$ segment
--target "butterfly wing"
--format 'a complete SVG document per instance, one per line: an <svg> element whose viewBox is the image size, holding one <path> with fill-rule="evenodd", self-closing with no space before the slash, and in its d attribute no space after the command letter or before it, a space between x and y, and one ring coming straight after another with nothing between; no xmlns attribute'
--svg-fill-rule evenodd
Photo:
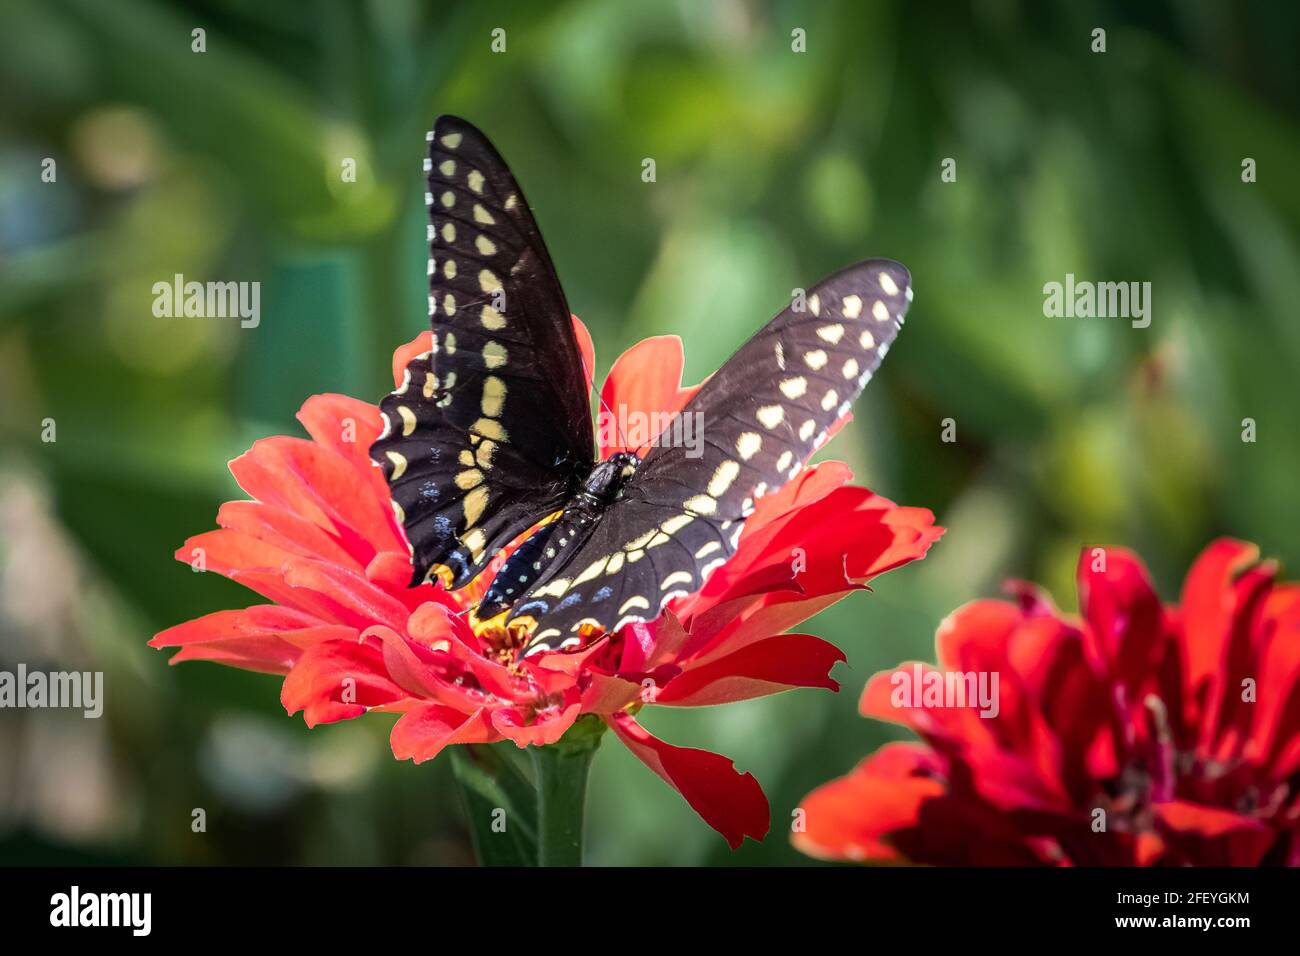
<svg viewBox="0 0 1300 956"><path fill-rule="evenodd" d="M653 620L670 599L697 591L711 572L732 554L755 500L793 478L866 385L899 331L912 296L910 274L893 260L873 259L854 265L824 280L772 320L731 357L683 409L702 439L698 453L682 444L654 446L623 489L623 495L605 511L582 547L562 566L537 583L526 600L548 600L529 651L568 646L583 624L597 624L609 631L633 620Z"/></svg>
<svg viewBox="0 0 1300 956"><path fill-rule="evenodd" d="M538 228L522 192L499 154L482 133L461 118L442 116L428 135L425 200L429 218L428 302L433 349L409 362L402 385L380 403L386 427L370 451L389 481L398 520L403 524L413 552L413 586L437 571L448 586L459 587L474 578L498 548L562 505L596 455L588 401L589 383L566 300Z"/></svg>

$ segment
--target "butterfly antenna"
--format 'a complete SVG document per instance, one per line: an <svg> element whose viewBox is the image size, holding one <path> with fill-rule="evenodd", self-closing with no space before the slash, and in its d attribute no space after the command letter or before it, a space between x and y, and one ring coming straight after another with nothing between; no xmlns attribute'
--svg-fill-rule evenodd
<svg viewBox="0 0 1300 956"><path fill-rule="evenodd" d="M606 414L610 415L618 435L620 446L624 448L628 448L628 443L626 437L623 432L617 416L607 403L602 395L598 393L598 399L602 409Z"/></svg>
<svg viewBox="0 0 1300 956"><path fill-rule="evenodd" d="M617 416L604 399L603 392L597 390L596 394L600 405L605 414L610 415L618 435L620 447L627 448L628 444ZM589 389L595 392L594 383L594 369L588 369L584 360L584 371L587 375Z"/></svg>

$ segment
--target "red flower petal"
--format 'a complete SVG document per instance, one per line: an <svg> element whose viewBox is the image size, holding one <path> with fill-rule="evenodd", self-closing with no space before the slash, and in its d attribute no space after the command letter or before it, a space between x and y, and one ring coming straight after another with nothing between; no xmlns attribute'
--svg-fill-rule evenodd
<svg viewBox="0 0 1300 956"><path fill-rule="evenodd" d="M1137 557L1125 549L1111 547L1102 549L1083 549L1078 564L1078 587L1081 613L1089 625L1098 653L1116 681L1123 684L1135 695L1141 688L1143 677L1150 677L1163 651L1166 637L1163 606L1155 592L1146 568Z"/></svg>
<svg viewBox="0 0 1300 956"><path fill-rule="evenodd" d="M371 707L394 702L407 696L406 692L387 676L381 650L371 644L363 644L353 641L326 641L304 651L286 678L282 689L281 700L290 716L302 710L308 727L358 716Z"/></svg>
<svg viewBox="0 0 1300 956"><path fill-rule="evenodd" d="M819 787L801 801L803 831L796 825L791 840L797 848L812 856L824 859L889 862L900 860L901 855L889 841L889 835L895 831L917 826L925 803L942 797L946 791L945 782L930 775L934 768L934 757L926 748L904 744L890 744L874 755L862 761L851 773Z"/></svg>
<svg viewBox="0 0 1300 956"><path fill-rule="evenodd" d="M813 856L856 861L896 862L905 858L916 862L974 866L1022 866L1058 862L1051 839L1024 837L1011 818L988 807L952 795L943 760L920 746L897 743L888 745L860 764L851 774L820 787L804 799L806 832L793 834L794 845Z"/></svg>
<svg viewBox="0 0 1300 956"><path fill-rule="evenodd" d="M338 544L336 540L318 526L290 512L254 501L240 500L223 503L218 512L217 523L224 529L242 534L263 542L272 547L298 556L316 558L350 566L359 566L353 557ZM190 563L194 556L186 547L176 554L178 559ZM233 567L241 567L232 556L229 563ZM272 567L279 564L265 563L257 566Z"/></svg>
<svg viewBox="0 0 1300 956"><path fill-rule="evenodd" d="M377 477L383 488L383 479L369 457L369 449L382 431L381 414L376 406L337 393L311 396L301 407L296 416L316 443L332 450L349 461L359 470Z"/></svg>
<svg viewBox="0 0 1300 956"><path fill-rule="evenodd" d="M400 388L404 382L406 367L419 355L431 352L432 348L432 331L428 330L420 333L408 343L399 347L394 351L392 359L392 370L395 388Z"/></svg>
<svg viewBox="0 0 1300 956"><path fill-rule="evenodd" d="M819 687L838 692L839 684L828 675L835 663L845 660L844 654L834 645L813 636L793 634L775 637L748 645L739 651L698 667L688 667L657 694L654 702L684 706L701 706L750 699L800 687Z"/></svg>
<svg viewBox="0 0 1300 956"><path fill-rule="evenodd" d="M492 731L485 711L481 710L467 715L455 709L436 703L422 703L404 713L394 726L390 736L390 744L395 757L400 760L410 759L417 763L433 758L446 746L454 744L485 743L498 739Z"/></svg>
<svg viewBox="0 0 1300 956"><path fill-rule="evenodd" d="M575 315L571 315L574 333L577 340L587 383L590 388L594 383L595 357L593 342L589 331L583 322Z"/></svg>
<svg viewBox="0 0 1300 956"><path fill-rule="evenodd" d="M1205 866L1257 866L1276 838L1269 826L1227 810L1194 804L1186 801L1171 801L1154 805L1154 811L1159 822L1162 837L1174 852Z"/></svg>
<svg viewBox="0 0 1300 956"><path fill-rule="evenodd" d="M1239 572L1258 560L1258 549L1244 542L1224 538L1213 542L1198 558L1187 575L1182 593L1181 610L1185 636L1181 647L1185 657L1184 692L1184 719L1189 726L1202 727L1208 717L1208 709L1216 705L1222 693L1221 683L1227 645L1237 607L1232 582Z"/></svg>
<svg viewBox="0 0 1300 956"><path fill-rule="evenodd" d="M599 431L602 458L621 451L643 453L658 435L661 427L695 395L699 388L682 388L680 384L684 363L681 339L674 334L646 339L629 348L616 360L602 388Z"/></svg>
<svg viewBox="0 0 1300 956"><path fill-rule="evenodd" d="M158 633L148 643L154 647L182 647L171 659L172 664L188 660L208 660L259 672L286 674L304 649L324 640L356 638L355 629L337 626L321 626L315 617L275 605L256 605L242 610L219 611L175 626Z"/></svg>
<svg viewBox="0 0 1300 956"><path fill-rule="evenodd" d="M529 708L499 708L492 711L491 722L494 729L502 736L512 741L521 748L529 746L542 746L556 743L573 724L581 712L581 704L575 691L573 702L562 709L556 708L542 715L528 713Z"/></svg>
<svg viewBox="0 0 1300 956"><path fill-rule="evenodd" d="M623 713L605 718L625 745L645 764L680 793L704 820L724 837L734 850L747 836L760 841L770 828L770 809L762 789L751 774L737 772L732 761L720 755L702 750L675 747L656 738L643 729L631 715Z"/></svg>
<svg viewBox="0 0 1300 956"><path fill-rule="evenodd" d="M345 549L364 565L377 551L404 549L404 544L394 536L387 500L357 494L358 470L342 456L312 442L294 438L276 437L257 441L251 450L230 462L230 469L242 489L256 499L298 515L331 533Z"/></svg>

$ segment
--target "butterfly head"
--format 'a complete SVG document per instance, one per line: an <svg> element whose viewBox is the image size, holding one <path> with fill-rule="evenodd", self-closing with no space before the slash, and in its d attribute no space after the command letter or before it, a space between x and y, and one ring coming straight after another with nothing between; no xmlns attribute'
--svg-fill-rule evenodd
<svg viewBox="0 0 1300 956"><path fill-rule="evenodd" d="M583 484L583 492L602 503L609 503L617 499L623 487L635 472L640 460L636 455L625 452L619 452L596 464Z"/></svg>

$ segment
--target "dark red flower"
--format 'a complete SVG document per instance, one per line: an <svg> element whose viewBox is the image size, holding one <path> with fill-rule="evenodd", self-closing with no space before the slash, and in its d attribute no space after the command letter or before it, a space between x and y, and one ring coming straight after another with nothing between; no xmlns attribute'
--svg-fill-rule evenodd
<svg viewBox="0 0 1300 956"><path fill-rule="evenodd" d="M769 827L768 803L755 779L716 754L673 746L646 733L633 716L645 704L692 706L747 699L798 687L839 688L827 673L843 654L817 637L784 632L884 572L921 557L941 533L928 510L899 507L865 489L851 486L848 468L833 461L808 468L783 488L759 501L733 557L696 593L675 600L655 623L630 625L575 651L518 659L519 641L499 628L473 624L462 611L475 605L485 585L481 579L454 593L432 583L409 589L410 557L381 473L369 461L368 448L381 430L378 408L343 396L323 395L310 398L298 413L312 440L278 436L260 441L230 465L238 484L255 500L226 503L218 512L219 529L190 538L176 555L187 563L201 554L208 568L251 588L272 603L216 613L167 629L152 638L153 647L181 647L171 661L206 660L285 676L281 698L290 714L301 710L310 726L376 711L400 714L390 737L395 756L426 761L448 745L511 740L521 747L555 743L582 713L599 715L637 756L671 785L735 847L746 835L760 838ZM642 342L619 358L602 390L606 406L644 413L649 421L680 409L695 390L681 388L682 353L679 339L668 337ZM413 355L431 348L427 332L394 354L395 381ZM575 319L589 369L592 365L589 335ZM807 558L796 575L791 554L799 547ZM602 455L619 450L603 440Z"/></svg>
<svg viewBox="0 0 1300 956"><path fill-rule="evenodd" d="M954 611L937 633L938 675L998 674L997 715L982 719L972 707L904 706L915 702L898 693L922 665L908 665L873 676L860 700L863 715L902 723L926 742L888 744L849 774L814 791L803 803L807 830L794 836L796 845L811 855L838 859L986 865L1300 865L1300 585L1277 583L1274 563L1260 562L1254 546L1225 538L1206 548L1187 576L1180 607L1163 606L1138 558L1121 548L1084 551L1078 569L1080 616L1063 615L1032 585L1012 583L1016 602L978 601Z"/></svg>

